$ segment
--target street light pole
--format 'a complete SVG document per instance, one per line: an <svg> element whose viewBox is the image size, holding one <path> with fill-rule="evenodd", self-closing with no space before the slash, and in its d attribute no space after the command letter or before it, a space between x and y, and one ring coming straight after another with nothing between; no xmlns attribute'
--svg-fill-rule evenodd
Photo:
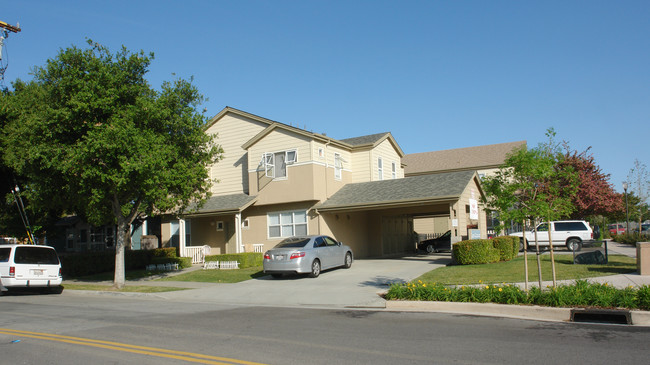
<svg viewBox="0 0 650 365"><path fill-rule="evenodd" d="M629 233L629 221L628 204L627 191L628 187L628 183L625 181L622 183L625 195L626 213L626 233L630 234Z"/></svg>

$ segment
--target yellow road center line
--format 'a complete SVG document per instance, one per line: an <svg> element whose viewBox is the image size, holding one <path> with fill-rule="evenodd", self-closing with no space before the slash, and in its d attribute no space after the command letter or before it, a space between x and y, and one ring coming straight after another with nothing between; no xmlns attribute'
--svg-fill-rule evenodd
<svg viewBox="0 0 650 365"><path fill-rule="evenodd" d="M213 356L195 353L158 348L133 345L115 342L98 340L68 336L43 333L0 328L0 333L11 335L19 335L25 337L67 343L107 349L153 356L177 359L186 361L206 364L223 365L237 364L248 365L264 365L264 364L229 358Z"/></svg>

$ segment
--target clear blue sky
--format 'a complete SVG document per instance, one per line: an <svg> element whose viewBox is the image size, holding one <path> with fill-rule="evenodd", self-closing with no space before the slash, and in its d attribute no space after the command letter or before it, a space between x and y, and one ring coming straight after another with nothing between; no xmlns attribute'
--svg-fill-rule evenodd
<svg viewBox="0 0 650 365"><path fill-rule="evenodd" d="M23 31L6 39L8 68L5 75L5 84L18 78L30 80L29 70L56 56L58 50L72 45L85 46L86 36L116 51L119 47L156 53L148 79L157 88L163 80L194 77L196 84L209 101L205 104L211 117L227 105L277 121L295 125L339 139L391 131L406 154L412 153L524 140L532 147L545 140L545 129L554 126L559 138L568 141L572 149L583 150L590 146L597 162L619 192L635 159L650 165L650 1L281 1L165 1L91 1L7 1L0 5L0 20L15 25L18 21Z"/></svg>

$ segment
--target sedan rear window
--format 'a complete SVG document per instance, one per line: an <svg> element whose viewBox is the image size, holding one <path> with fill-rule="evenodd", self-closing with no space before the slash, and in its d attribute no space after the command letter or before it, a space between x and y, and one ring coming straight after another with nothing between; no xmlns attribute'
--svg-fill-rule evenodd
<svg viewBox="0 0 650 365"><path fill-rule="evenodd" d="M310 240L310 238L302 237L292 237L283 240L279 244L274 247L279 248L286 248L293 247L291 248L304 247Z"/></svg>
<svg viewBox="0 0 650 365"><path fill-rule="evenodd" d="M16 250L14 258L14 262L17 264L42 264L57 265L59 264L59 260L56 254L55 250L41 247L31 247L28 246L24 247L16 247Z"/></svg>

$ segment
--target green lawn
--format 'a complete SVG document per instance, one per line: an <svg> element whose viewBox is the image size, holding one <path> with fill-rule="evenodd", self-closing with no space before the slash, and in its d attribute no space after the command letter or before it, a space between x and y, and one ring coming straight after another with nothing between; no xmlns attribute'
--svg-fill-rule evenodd
<svg viewBox="0 0 650 365"><path fill-rule="evenodd" d="M263 276L265 275L262 270L261 266L253 267L241 269L229 270L198 270L178 275L158 279L158 281L178 281L199 282L222 283L235 283Z"/></svg>
<svg viewBox="0 0 650 365"><path fill-rule="evenodd" d="M415 283L419 280L425 282L434 282L446 285L467 285L483 283L509 283L524 282L524 260L522 255L510 261L478 265L458 265L439 268L431 271L414 280ZM636 258L619 255L610 255L608 265L580 265L572 263L573 255L555 255L555 259L557 280L580 279L601 276L630 273L636 271ZM550 255L546 254L541 256L542 270L542 278L545 282L552 279ZM528 262L529 282L538 281L537 266L535 254L528 254Z"/></svg>

